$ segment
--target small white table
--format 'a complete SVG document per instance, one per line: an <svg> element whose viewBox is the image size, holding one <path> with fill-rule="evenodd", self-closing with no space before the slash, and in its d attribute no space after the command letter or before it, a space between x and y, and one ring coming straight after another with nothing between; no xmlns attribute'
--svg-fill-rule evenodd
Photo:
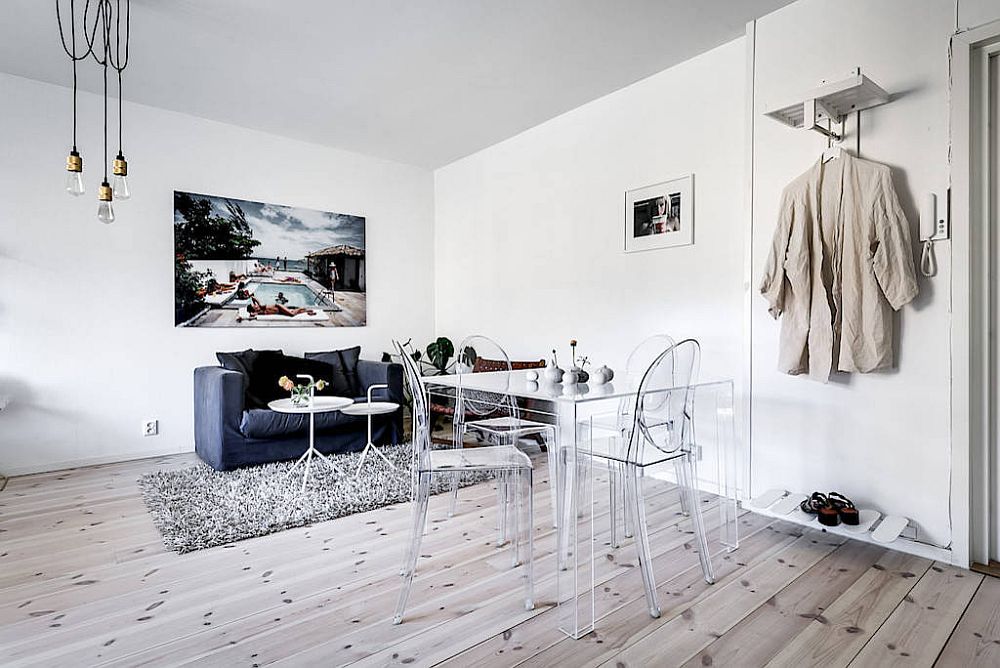
<svg viewBox="0 0 1000 668"><path fill-rule="evenodd" d="M349 398L341 397L314 397L308 405L294 405L290 399L282 399L269 402L267 407L277 412L291 414L309 414L309 446L305 453L300 457L289 472L293 472L305 460L305 471L302 483L302 491L305 490L311 467L311 463L314 455L324 461L334 472L341 472L326 456L315 448L315 414L341 410L352 405L355 401Z"/></svg>
<svg viewBox="0 0 1000 668"><path fill-rule="evenodd" d="M372 400L372 390L389 387L388 385L376 384L369 387L367 393L367 403L356 403L343 409L343 413L348 415L367 416L367 442L355 472L355 478L359 475L367 455L370 450L382 458L390 467L395 468L394 464L380 451L373 445L372 428L372 419L374 415L380 415L392 413L399 409L399 404L392 402Z"/></svg>

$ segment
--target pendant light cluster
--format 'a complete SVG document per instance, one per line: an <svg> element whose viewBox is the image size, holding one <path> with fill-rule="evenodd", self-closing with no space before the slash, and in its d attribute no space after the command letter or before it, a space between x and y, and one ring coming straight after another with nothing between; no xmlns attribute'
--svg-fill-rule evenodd
<svg viewBox="0 0 1000 668"><path fill-rule="evenodd" d="M66 190L71 196L85 195L83 176L83 159L77 148L77 122L78 64L90 57L103 69L103 179L98 190L98 219L105 223L112 223L115 218L113 200L128 200L131 195L127 178L128 165L123 152L122 91L122 75L128 64L130 27L130 0L81 0L84 9L78 15L77 0L68 0L69 16L68 25L70 37L67 42L63 13L60 6L66 0L55 0L57 20L62 47L72 63L73 81L73 140L71 150L66 160ZM118 84L118 153L112 164L113 186L108 179L108 86L109 68L117 74ZM85 44L78 45L78 33Z"/></svg>

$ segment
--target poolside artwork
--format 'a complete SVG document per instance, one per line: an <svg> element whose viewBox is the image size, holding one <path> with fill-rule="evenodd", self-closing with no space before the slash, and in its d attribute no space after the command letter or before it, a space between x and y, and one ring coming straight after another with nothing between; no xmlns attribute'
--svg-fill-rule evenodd
<svg viewBox="0 0 1000 668"><path fill-rule="evenodd" d="M182 191L174 191L175 327L329 327L366 325L365 217Z"/></svg>

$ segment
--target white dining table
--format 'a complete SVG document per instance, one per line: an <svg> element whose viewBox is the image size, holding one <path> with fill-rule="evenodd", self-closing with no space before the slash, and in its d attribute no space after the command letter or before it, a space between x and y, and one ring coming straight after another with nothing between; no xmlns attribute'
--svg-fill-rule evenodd
<svg viewBox="0 0 1000 668"><path fill-rule="evenodd" d="M616 412L619 401L636 395L639 380L619 379L600 385L577 384L568 386L531 380L528 371L501 371L424 377L428 393L454 400L475 392L477 403L490 396L512 396L517 398L520 412L533 420L548 421L556 427L559 448L556 497L561 507L557 510L557 597L559 629L576 640L594 630L597 617L595 594L594 458L586 454L603 415ZM707 378L688 385L695 390L695 411L710 413L701 431L715 431L694 442L702 467L708 458L716 478L708 485L720 498L720 546L726 550L738 549L737 490L738 449L735 439L733 408L733 380L726 378ZM456 411L455 446L461 447L461 411ZM666 392L681 388L657 387L652 390ZM702 490L707 486L700 480Z"/></svg>

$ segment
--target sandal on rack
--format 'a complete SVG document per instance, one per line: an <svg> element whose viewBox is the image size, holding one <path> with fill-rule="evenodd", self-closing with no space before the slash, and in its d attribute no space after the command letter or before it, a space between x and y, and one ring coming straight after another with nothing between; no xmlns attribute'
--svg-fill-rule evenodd
<svg viewBox="0 0 1000 668"><path fill-rule="evenodd" d="M804 512L817 515L819 522L825 526L837 526L840 522L838 511L833 505L827 496L819 492L814 492L811 496L800 503L800 509Z"/></svg>
<svg viewBox="0 0 1000 668"><path fill-rule="evenodd" d="M856 526L860 524L860 514L854 503L848 498L837 492L830 492L827 498L831 506L837 511L839 518L845 525Z"/></svg>

